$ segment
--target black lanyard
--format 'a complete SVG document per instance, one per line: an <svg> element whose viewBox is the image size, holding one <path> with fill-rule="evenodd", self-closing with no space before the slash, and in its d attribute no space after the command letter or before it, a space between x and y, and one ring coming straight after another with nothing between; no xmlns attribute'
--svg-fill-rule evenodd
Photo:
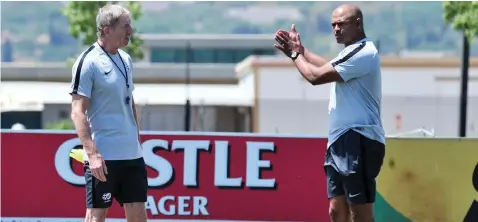
<svg viewBox="0 0 478 222"><path fill-rule="evenodd" d="M128 72L126 68L125 64L121 56L119 51L118 50L118 55L123 65L124 69L124 70L126 73L127 74L123 73L123 69L122 71L121 69L116 63L105 49L98 43L97 43L110 59L120 71L123 76L124 76L126 83L126 87L129 88L128 73Z"/></svg>

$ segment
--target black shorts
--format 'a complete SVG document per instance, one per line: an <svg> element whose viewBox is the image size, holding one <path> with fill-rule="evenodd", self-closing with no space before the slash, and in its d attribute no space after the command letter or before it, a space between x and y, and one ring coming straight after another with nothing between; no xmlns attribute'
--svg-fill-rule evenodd
<svg viewBox="0 0 478 222"><path fill-rule="evenodd" d="M327 190L329 199L335 197L345 195L349 204L359 204L374 203L376 194L376 179L381 169L385 154L385 145L379 141L372 140L353 130L349 130L335 141L328 149L326 153L324 168L327 179Z"/></svg>
<svg viewBox="0 0 478 222"><path fill-rule="evenodd" d="M146 202L148 185L146 166L143 158L137 158L139 159L127 160L107 160L105 161L108 173L106 176L107 182L102 182L93 176L89 168L89 163L85 160L84 168L86 184L86 208L109 208L112 204L113 197L123 207L123 203Z"/></svg>

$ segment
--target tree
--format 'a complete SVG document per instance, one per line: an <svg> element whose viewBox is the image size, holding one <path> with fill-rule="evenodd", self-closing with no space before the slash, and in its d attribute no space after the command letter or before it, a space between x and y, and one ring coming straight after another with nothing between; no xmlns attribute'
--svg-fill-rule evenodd
<svg viewBox="0 0 478 222"><path fill-rule="evenodd" d="M51 123L47 123L45 128L47 129L58 130L73 130L74 128L74 126L71 120L67 119L63 119L65 120L59 120L61 121Z"/></svg>
<svg viewBox="0 0 478 222"><path fill-rule="evenodd" d="M70 24L69 29L73 37L77 38L81 38L84 45L90 45L97 40L96 17L99 8L100 8L107 4L116 4L118 1L70 1L62 12L68 19ZM141 59L144 57L140 47L142 43L142 40L138 38L134 33L130 39L130 43L124 50L129 53L133 59ZM132 20L138 20L141 15L141 2L127 2L126 7L131 13Z"/></svg>
<svg viewBox="0 0 478 222"><path fill-rule="evenodd" d="M453 28L460 31L463 31L470 41L474 37L478 35L478 2L472 1L449 1L443 3L444 13L444 18L447 23L452 25Z"/></svg>

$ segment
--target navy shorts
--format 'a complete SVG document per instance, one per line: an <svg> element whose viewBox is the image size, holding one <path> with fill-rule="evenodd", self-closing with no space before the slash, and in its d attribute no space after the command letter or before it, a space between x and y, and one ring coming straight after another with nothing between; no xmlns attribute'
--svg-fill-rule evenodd
<svg viewBox="0 0 478 222"><path fill-rule="evenodd" d="M345 195L349 204L365 204L374 202L376 194L376 179L381 169L385 154L385 145L379 141L372 140L353 130L349 130L335 141L328 149L326 153L324 168L327 180L327 185L328 199Z"/></svg>
<svg viewBox="0 0 478 222"><path fill-rule="evenodd" d="M139 159L127 160L105 160L108 172L106 176L106 182L102 182L93 176L89 167L89 163L85 160L84 168L86 184L86 208L108 208L112 205L113 197L121 206L125 203L146 202L148 185L146 166L143 158L137 158Z"/></svg>

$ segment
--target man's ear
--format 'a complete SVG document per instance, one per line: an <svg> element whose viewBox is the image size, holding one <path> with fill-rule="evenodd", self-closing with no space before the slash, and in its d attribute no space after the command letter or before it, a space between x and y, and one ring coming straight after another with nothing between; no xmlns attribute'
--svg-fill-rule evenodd
<svg viewBox="0 0 478 222"><path fill-rule="evenodd" d="M110 27L106 26L104 27L103 28L103 32L105 36L109 35L111 31Z"/></svg>
<svg viewBox="0 0 478 222"><path fill-rule="evenodd" d="M360 18L357 18L357 21L356 25L357 23L357 28L361 28L362 26L362 22Z"/></svg>

